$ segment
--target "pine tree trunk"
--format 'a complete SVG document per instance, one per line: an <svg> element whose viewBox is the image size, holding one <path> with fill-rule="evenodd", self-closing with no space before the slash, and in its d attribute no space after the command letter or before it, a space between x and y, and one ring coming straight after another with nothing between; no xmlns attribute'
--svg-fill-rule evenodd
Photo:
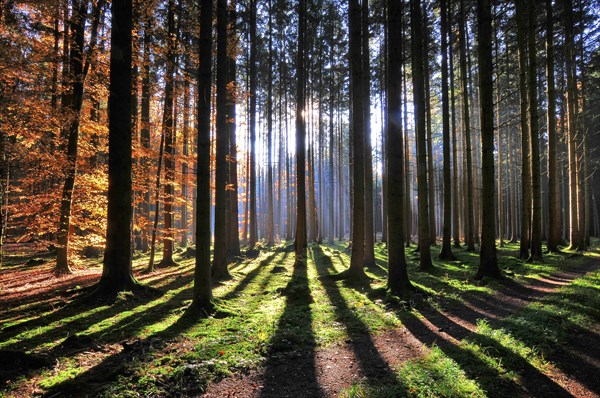
<svg viewBox="0 0 600 398"><path fill-rule="evenodd" d="M532 193L531 184L531 145L529 137L527 114L528 99L527 84L527 66L526 13L525 3L524 0L516 0L517 35L519 59L520 112L521 147L522 153L522 174L521 185L522 189L521 204L521 224L520 233L521 237L519 257L525 260L529 259L531 217L531 197Z"/></svg>
<svg viewBox="0 0 600 398"><path fill-rule="evenodd" d="M531 147L531 165L532 187L532 207L531 246L530 261L542 261L542 209L541 186L541 178L539 144L538 120L537 81L536 38L536 20L537 16L535 6L536 2L528 1L528 18L529 22L528 31L528 47L529 65L528 69L529 109L529 131Z"/></svg>
<svg viewBox="0 0 600 398"><path fill-rule="evenodd" d="M461 85L460 89L462 94L463 117L462 119L465 145L466 171L465 175L466 181L465 193L466 195L465 212L466 216L464 221L465 229L465 243L467 246L467 251L475 251L474 228L474 204L473 199L474 193L471 145L470 111L469 104L469 95L467 69L466 38L465 15L464 4L465 0L460 0L459 27L460 72L461 78Z"/></svg>
<svg viewBox="0 0 600 398"><path fill-rule="evenodd" d="M132 88L132 0L124 0L112 2L112 20L109 97L109 122L108 189L107 233L102 276L95 291L101 294L114 295L118 292L134 288L137 284L132 275L131 225L132 217L132 129L131 112Z"/></svg>
<svg viewBox="0 0 600 398"><path fill-rule="evenodd" d="M429 43L430 41L427 12L425 6L423 9L423 28L424 32L423 43L424 67L425 95L426 123L427 164L428 193L429 223L429 241L430 245L436 245L435 191L435 173L433 165L433 148L431 110L430 79L429 52Z"/></svg>
<svg viewBox="0 0 600 398"><path fill-rule="evenodd" d="M274 221L273 186L273 167L272 150L273 118L272 111L273 103L272 99L273 93L272 82L273 78L272 67L272 24L271 1L269 1L268 44L268 64L267 93L267 156L268 160L267 167L267 209L268 213L267 230L267 246L272 246L274 243Z"/></svg>
<svg viewBox="0 0 600 398"><path fill-rule="evenodd" d="M306 226L306 174L305 170L306 166L306 151L305 147L306 133L305 114L304 116L305 104L305 83L306 85L305 68L306 34L307 19L306 12L306 0L299 0L298 6L299 20L298 25L297 60L297 73L296 117L296 196L297 202L295 244L295 265L300 266L306 264L307 235Z"/></svg>
<svg viewBox="0 0 600 398"><path fill-rule="evenodd" d="M210 133L211 99L211 90L212 42L212 0L201 0L200 7L200 32L198 53L200 61L197 86L198 93L197 116L197 162L196 235L195 239L196 249L193 300L191 305L192 309L208 312L212 306L211 267L210 258L211 241L210 226L211 220L210 216L211 208L210 183L211 178L210 165L210 154L211 150Z"/></svg>
<svg viewBox="0 0 600 398"><path fill-rule="evenodd" d="M361 46L362 54L363 98L362 102L363 106L364 119L363 123L364 129L364 207L365 219L364 224L365 228L364 237L365 244L364 261L364 266L370 267L375 265L374 248L374 223L373 200L373 166L371 136L371 126L370 76L370 61L369 38L369 16L368 0L361 0Z"/></svg>
<svg viewBox="0 0 600 398"><path fill-rule="evenodd" d="M361 55L361 9L358 0L349 0L349 9L348 13L349 31L351 88L351 106L352 110L351 121L352 125L351 131L353 170L352 168L353 191L352 216L352 249L350 266L346 272L350 278L356 279L363 278L365 274L363 269L365 257L365 195L364 188L365 178L364 174L365 168L364 156L365 152L364 139L365 135L364 114L364 84L363 65Z"/></svg>
<svg viewBox="0 0 600 398"><path fill-rule="evenodd" d="M402 3L394 0L387 0L387 36L386 41L387 47L386 100L387 118L386 122L387 164L388 187L387 191L388 199L388 287L393 294L405 295L412 287L408 277L404 247L404 225L403 221L404 205L404 178L402 122L401 117L401 94L400 79L396 78L401 75L402 63Z"/></svg>
<svg viewBox="0 0 600 398"><path fill-rule="evenodd" d="M481 140L482 154L482 213L487 216L482 218L482 226L480 260L476 278L481 278L485 276L500 278L501 274L497 264L495 241L496 230L494 213L495 209L494 186L494 118L492 38L492 16L490 0L480 0L477 5L479 79Z"/></svg>
<svg viewBox="0 0 600 398"><path fill-rule="evenodd" d="M150 105L151 101L150 64L151 26L151 17L145 20L143 44L144 45L142 73L141 123L141 130L140 134L143 151L141 159L141 169L143 176L143 196L140 216L144 221L142 233L142 245L141 250L147 252L149 247L148 238L149 233L150 207L150 195L151 186L149 170L150 166L149 158L150 148Z"/></svg>
<svg viewBox="0 0 600 398"><path fill-rule="evenodd" d="M173 113L174 101L174 80L176 56L176 45L177 41L175 29L175 0L169 0L167 15L167 47L165 81L163 119L162 129L163 127L165 157L164 161L165 169L164 199L163 210L163 225L164 229L163 248L163 257L158 266L165 267L174 265L173 257L174 235L173 231L174 227L173 223L175 170L175 138Z"/></svg>
<svg viewBox="0 0 600 398"><path fill-rule="evenodd" d="M450 157L450 123L449 106L448 83L448 54L447 31L448 29L446 0L440 0L441 26L441 67L442 89L442 108L443 130L443 227L442 248L440 254L440 259L451 260L455 259L451 247L452 200L451 174Z"/></svg>
<svg viewBox="0 0 600 398"><path fill-rule="evenodd" d="M236 83L237 61L237 49L236 45L237 41L237 21L236 0L231 0L229 5L230 11L230 26L227 31L230 32L228 53L227 60L228 76L227 105L228 145L229 143L227 160L228 166L228 174L227 193L229 206L227 219L228 223L227 233L228 235L226 247L228 255L235 257L240 255L238 197L237 152L236 125L236 102L238 95L238 88Z"/></svg>
<svg viewBox="0 0 600 398"><path fill-rule="evenodd" d="M250 190L250 219L249 244L250 248L254 248L258 240L257 210L256 203L256 191L257 187L256 180L256 129L257 75L256 57L257 49L256 26L257 0L250 0L250 65L249 69L250 91L249 93L250 97L249 111L250 125Z"/></svg>
<svg viewBox="0 0 600 398"><path fill-rule="evenodd" d="M417 143L417 171L418 199L419 247L420 257L419 268L423 271L429 271L433 269L430 248L429 213L427 172L426 123L425 85L423 39L423 25L421 13L421 0L411 0L411 38L411 52L414 108L415 120L415 132Z"/></svg>
<svg viewBox="0 0 600 398"><path fill-rule="evenodd" d="M216 72L217 76L216 93L216 113L215 192L214 239L214 251L212 271L212 276L214 280L230 279L230 275L227 266L227 235L226 200L227 196L226 185L227 171L228 167L226 158L229 147L228 138L229 132L227 118L227 102L228 58L227 53L228 35L227 31L228 23L227 0L217 0L217 63Z"/></svg>

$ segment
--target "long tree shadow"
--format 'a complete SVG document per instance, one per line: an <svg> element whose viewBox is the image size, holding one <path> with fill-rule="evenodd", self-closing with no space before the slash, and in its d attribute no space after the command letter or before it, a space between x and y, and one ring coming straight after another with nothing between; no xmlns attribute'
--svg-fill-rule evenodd
<svg viewBox="0 0 600 398"><path fill-rule="evenodd" d="M260 260L251 271L244 275L242 279L238 281L234 289L225 294L222 299L226 300L237 296L243 291L257 278L259 274L265 272L265 267L269 266L272 262L272 261L279 253L273 251L267 255L267 256Z"/></svg>
<svg viewBox="0 0 600 398"><path fill-rule="evenodd" d="M485 348L486 355L499 359L507 371L514 371L520 375L520 384L530 393L534 393L540 396L569 397L569 393L533 366L523 357L491 338L472 331L455 322L431 305L423 303L419 311L439 331L437 344L469 373L474 368L481 374L471 374L472 377L476 377L491 395L496 393L490 389L495 385L493 377L495 370L481 366L482 360L472 355L465 355L465 351L449 342L445 336L446 334L459 341L467 341L475 343ZM405 316L403 321L409 330L415 326L415 319ZM507 392L519 387L504 378L502 385L507 387ZM503 392L497 396L505 396ZM471 311L466 307L464 311ZM456 350L463 350L457 354ZM421 336L414 334L418 339Z"/></svg>
<svg viewBox="0 0 600 398"><path fill-rule="evenodd" d="M331 274L337 272L329 256L325 254L320 246L314 246L312 249L314 262L322 285L331 303L338 321L344 324L349 340L348 342L356 356L363 375L368 379L370 385L375 385L390 384L401 385L400 381L393 370L383 358L376 347L371 337L369 329L366 324L353 313L333 280L327 277Z"/></svg>
<svg viewBox="0 0 600 398"><path fill-rule="evenodd" d="M23 325L19 325L18 331L0 335L3 338L10 338L25 330L40 328L66 318L72 318L68 321L59 323L54 327L48 328L41 333L27 338L21 339L4 347L8 349L24 349L31 350L44 344L86 330L92 325L126 311L132 311L159 298L155 293L151 293L136 296L113 304L97 311L94 309L97 303L82 304L81 302L76 302L46 316L28 321ZM169 291L182 288L190 282L191 276L177 278L160 288ZM82 312L87 314L78 317ZM158 302L155 306L160 305ZM148 312L147 308L144 312Z"/></svg>
<svg viewBox="0 0 600 398"><path fill-rule="evenodd" d="M281 294L285 296L285 307L283 313L279 319L275 335L271 339L264 375L263 387L259 395L264 398L297 397L317 397L322 396L323 392L317 379L315 353L316 343L312 325L312 318L310 305L313 301L308 281L306 264L296 263L291 278Z"/></svg>
<svg viewBox="0 0 600 398"><path fill-rule="evenodd" d="M143 339L136 340L130 344L124 345L120 352L107 356L98 364L74 377L57 384L43 394L43 397L96 396L107 396L100 392L121 375L127 375L128 367L135 363L150 363L156 353L166 346L167 342L184 333L202 321L192 316L181 316L172 324L166 328ZM180 379L186 377L185 381L179 380L178 384L172 383L184 389L178 391L174 389L166 392L175 396L186 396L203 392L207 381L199 380L191 373L195 370L191 367L185 372L171 375L172 378Z"/></svg>

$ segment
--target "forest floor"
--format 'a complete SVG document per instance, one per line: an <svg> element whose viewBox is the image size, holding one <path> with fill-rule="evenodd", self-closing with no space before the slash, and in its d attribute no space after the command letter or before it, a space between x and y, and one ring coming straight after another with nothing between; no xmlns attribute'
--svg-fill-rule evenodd
<svg viewBox="0 0 600 398"><path fill-rule="evenodd" d="M53 257L44 251L33 252L31 247L13 247L0 267L0 397L43 396L51 397L86 396L126 397L151 396L259 397L384 397L441 396L454 397L559 396L600 397L600 254L597 249L581 254L569 253L546 255L543 263L529 264L515 258L519 247L512 243L499 250L499 259L506 278L500 281L473 279L479 255L456 249L457 261L435 261L436 273L417 272L418 255L407 251L410 278L420 291L404 302L385 294L385 245L376 245L377 266L368 269L369 286L356 286L327 277L348 267L349 257L345 242L329 245L310 245L308 266L294 268L293 253L284 245L262 250L257 258L241 259L230 266L233 278L214 287L219 312L203 320L184 316L192 293L193 259L185 258L181 248L176 266L144 274L147 256L137 255L133 267L140 283L158 288L163 293L121 294L114 303L89 304L80 300L84 288L96 282L101 274L101 259L75 261L74 274L58 278L52 274Z"/></svg>

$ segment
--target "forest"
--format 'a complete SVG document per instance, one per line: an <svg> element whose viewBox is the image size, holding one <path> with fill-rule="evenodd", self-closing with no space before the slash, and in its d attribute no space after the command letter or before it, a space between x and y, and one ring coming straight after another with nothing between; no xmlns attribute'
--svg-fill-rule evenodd
<svg viewBox="0 0 600 398"><path fill-rule="evenodd" d="M0 0L0 398L7 397L527 397L600 397L600 90L600 0Z"/></svg>

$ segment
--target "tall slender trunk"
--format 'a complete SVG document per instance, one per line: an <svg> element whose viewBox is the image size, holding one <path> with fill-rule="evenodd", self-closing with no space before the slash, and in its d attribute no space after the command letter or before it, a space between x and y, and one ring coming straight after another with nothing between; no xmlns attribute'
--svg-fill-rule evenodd
<svg viewBox="0 0 600 398"><path fill-rule="evenodd" d="M149 226L150 214L151 186L149 169L150 165L149 159L150 147L150 130L151 126L150 121L151 86L150 77L150 47L152 39L151 34L151 18L146 18L144 28L142 78L141 118L141 130L140 135L143 151L140 163L143 176L143 196L141 210L141 216L144 221L142 232L142 245L141 250L145 252L148 251Z"/></svg>
<svg viewBox="0 0 600 398"><path fill-rule="evenodd" d="M414 109L417 146L417 179L419 202L418 200L419 245L420 259L419 266L422 271L428 271L433 269L430 249L429 201L422 198L428 198L426 141L425 76L423 42L423 25L421 13L421 0L411 0L411 51Z"/></svg>
<svg viewBox="0 0 600 398"><path fill-rule="evenodd" d="M432 118L431 105L430 81L429 46L430 39L428 23L427 7L423 7L423 45L424 67L425 101L426 123L427 166L428 192L429 224L429 244L436 245L435 190L435 174L433 160Z"/></svg>
<svg viewBox="0 0 600 398"><path fill-rule="evenodd" d="M536 41L536 20L537 16L535 6L536 2L528 1L528 56L529 60L528 73L528 85L529 93L528 97L529 113L529 128L531 155L532 199L531 252L530 261L542 261L542 213L541 180L538 121L537 80Z"/></svg>
<svg viewBox="0 0 600 398"><path fill-rule="evenodd" d="M374 223L373 200L373 166L371 136L371 125L370 76L370 61L369 38L369 15L368 0L362 0L361 9L361 37L363 89L363 107L364 119L363 123L364 129L364 204L365 222L364 220L365 231L364 266L375 266L374 247Z"/></svg>
<svg viewBox="0 0 600 398"><path fill-rule="evenodd" d="M467 70L466 38L465 15L465 0L460 0L459 27L459 41L460 61L461 89L463 110L463 117L462 119L465 145L466 171L465 175L466 179L466 185L465 189L466 195L465 211L466 215L465 220L465 243L467 246L467 251L475 251L474 228L474 206L473 199L474 193L471 142L470 112L469 103L469 94Z"/></svg>
<svg viewBox="0 0 600 398"><path fill-rule="evenodd" d="M177 37L175 29L175 0L169 0L167 15L167 44L163 119L162 130L163 128L165 157L164 161L165 169L163 216L164 235L163 240L163 257L158 266L169 266L173 265L174 233L173 228L174 212L175 152L174 105L174 80L177 45Z"/></svg>
<svg viewBox="0 0 600 398"><path fill-rule="evenodd" d="M527 116L528 97L527 86L527 57L526 6L524 0L516 0L517 36L518 45L519 67L520 107L520 119L522 162L522 175L521 184L522 188L521 205L521 237L519 257L525 260L529 258L531 218L531 198L532 194L531 183L531 147Z"/></svg>
<svg viewBox="0 0 600 398"><path fill-rule="evenodd" d="M454 80L454 56L453 45L451 41L449 44L449 68L450 90L451 109L452 117L452 165L453 170L452 181L453 186L452 188L453 236L454 246L458 248L460 247L460 221L459 198L458 148L456 118L456 114ZM452 39L452 28L451 17L452 13L450 12L451 8L451 1L448 14L448 34Z"/></svg>
<svg viewBox="0 0 600 398"><path fill-rule="evenodd" d="M256 63L257 43L256 33L257 25L256 18L257 8L256 0L250 0L250 65L249 69L250 91L250 105L249 114L250 122L250 182L249 186L250 192L250 220L249 245L252 249L256 245L258 238L257 211L256 202L256 127L257 79L257 67Z"/></svg>
<svg viewBox="0 0 600 398"><path fill-rule="evenodd" d="M443 229L442 248L440 254L440 258L449 260L455 258L452 252L451 245L451 233L452 211L451 205L452 195L450 161L451 163L450 146L450 123L449 106L448 83L448 45L447 34L448 28L446 0L440 0L441 26L441 66L442 88L442 108L443 130Z"/></svg>
<svg viewBox="0 0 600 398"><path fill-rule="evenodd" d="M84 54L85 29L87 14L87 1L73 0L72 6L73 12L71 24L71 36L68 60L68 74L63 74L63 78L70 78L71 93L63 95L61 106L68 111L69 117L66 130L67 145L66 150L67 162L61 200L60 215L57 237L57 259L54 272L58 275L71 273L69 262L69 240L71 224L71 215L72 201L76 178L80 119L84 96L84 85L96 45L98 28L101 13L105 3L103 0L97 2L92 12L90 41ZM68 5L66 13L68 14Z"/></svg>
<svg viewBox="0 0 600 398"><path fill-rule="evenodd" d="M197 88L198 92L197 115L197 175L196 234L195 238L196 250L193 299L191 308L206 312L212 307L211 269L210 256L211 237L210 224L211 199L210 190L210 145L211 87L212 45L212 0L200 0L200 34L198 46L199 58L199 64Z"/></svg>
<svg viewBox="0 0 600 398"><path fill-rule="evenodd" d="M299 18L298 27L297 56L297 84L296 107L296 192L297 204L296 221L295 244L295 265L298 266L305 264L307 244L306 217L306 176L305 169L306 165L305 152L306 129L305 116L305 83L306 85L305 68L306 34L307 19L306 10L306 0L299 0L298 7Z"/></svg>
<svg viewBox="0 0 600 398"><path fill-rule="evenodd" d="M272 147L273 114L272 110L273 104L272 98L273 94L273 86L272 82L273 78L272 67L272 13L271 1L269 1L268 39L268 58L267 97L267 168L267 209L268 213L267 230L267 246L272 246L274 243L274 222L273 185L273 170Z"/></svg>
<svg viewBox="0 0 600 398"><path fill-rule="evenodd" d="M480 0L477 5L478 47L480 114L482 158L482 213L487 216L482 218L482 226L480 260L476 277L481 278L485 276L500 278L501 274L497 264L495 241L496 230L494 213L495 209L494 188L494 115L493 92L492 26L492 10L490 0Z"/></svg>
<svg viewBox="0 0 600 398"><path fill-rule="evenodd" d="M361 9L358 0L349 0L348 19L349 23L349 32L351 88L351 105L352 113L351 120L352 124L351 131L353 169L352 170L353 189L352 220L352 251L350 265L346 273L352 278L361 278L365 275L363 269L365 257L365 199L364 187L365 179L364 156L365 152L364 147L365 128L364 123L364 82L363 65L361 55Z"/></svg>
<svg viewBox="0 0 600 398"><path fill-rule="evenodd" d="M227 119L227 101L228 65L227 54L228 36L227 32L228 22L227 0L217 0L217 65L216 72L217 76L216 93L216 119L215 170L215 205L214 228L214 250L212 272L212 277L216 280L229 279L230 275L227 266L227 223L225 206L227 197L226 186L227 169L228 167L226 158L229 147L228 140L229 133Z"/></svg>
<svg viewBox="0 0 600 398"><path fill-rule="evenodd" d="M228 174L227 192L229 208L227 214L228 227L227 232L228 236L226 246L227 252L229 256L240 256L239 223L238 200L237 149L236 126L236 103L238 95L238 89L236 80L237 64L237 19L236 0L231 0L229 5L230 9L230 18L228 31L230 35L227 60L228 75L227 108L228 154L227 158Z"/></svg>

